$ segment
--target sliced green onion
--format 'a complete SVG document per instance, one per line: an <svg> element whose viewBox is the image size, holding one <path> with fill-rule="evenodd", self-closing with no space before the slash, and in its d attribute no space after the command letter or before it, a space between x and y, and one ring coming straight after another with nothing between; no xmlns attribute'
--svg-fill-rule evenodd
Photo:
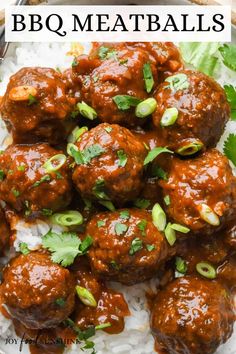
<svg viewBox="0 0 236 354"><path fill-rule="evenodd" d="M83 134L88 131L88 127L85 126L80 128L79 127L75 127L73 131L71 133L68 138L68 142L70 143L74 143L78 141L82 134Z"/></svg>
<svg viewBox="0 0 236 354"><path fill-rule="evenodd" d="M74 144L72 143L68 143L67 146L67 154L72 157L73 157L73 152L72 154L71 148L77 151L79 151L78 147Z"/></svg>
<svg viewBox="0 0 236 354"><path fill-rule="evenodd" d="M109 210L111 211L115 211L115 207L111 201L99 201L99 205L100 204L105 207Z"/></svg>
<svg viewBox="0 0 236 354"><path fill-rule="evenodd" d="M152 114L155 110L157 106L157 101L153 98L149 98L143 101L138 104L135 110L135 115L140 118L144 118Z"/></svg>
<svg viewBox="0 0 236 354"><path fill-rule="evenodd" d="M82 102L77 104L77 106L81 115L86 118L91 119L89 120L93 120L97 118L97 114L95 110L84 102L82 100Z"/></svg>
<svg viewBox="0 0 236 354"><path fill-rule="evenodd" d="M172 246L173 246L176 240L176 235L175 231L172 227L171 223L168 223L166 228L165 229L164 234L165 232L165 236L167 240L171 247Z"/></svg>
<svg viewBox="0 0 236 354"><path fill-rule="evenodd" d="M44 163L43 167L46 171L50 173L50 172L54 172L58 170L63 166L66 161L66 156L63 154L57 154L49 159L49 160Z"/></svg>
<svg viewBox="0 0 236 354"><path fill-rule="evenodd" d="M180 273L185 274L187 270L187 265L185 260L180 257L176 257L175 264L176 266L176 270Z"/></svg>
<svg viewBox="0 0 236 354"><path fill-rule="evenodd" d="M198 152L203 148L203 144L199 141L198 142L194 142L187 144L184 146L177 149L176 152L177 153L182 156L187 156L192 155Z"/></svg>
<svg viewBox="0 0 236 354"><path fill-rule="evenodd" d="M171 223L171 228L175 230L176 231L183 233L187 233L191 231L190 230L189 228L179 224L173 223L172 225Z"/></svg>
<svg viewBox="0 0 236 354"><path fill-rule="evenodd" d="M201 218L208 223L213 226L219 226L220 224L220 220L216 213L207 205L206 204L202 204L198 206L198 208Z"/></svg>
<svg viewBox="0 0 236 354"><path fill-rule="evenodd" d="M152 213L152 219L155 226L156 226L159 231L164 231L166 224L166 215L161 206L157 203L153 206Z"/></svg>
<svg viewBox="0 0 236 354"><path fill-rule="evenodd" d="M205 277L209 279L215 279L217 274L215 269L210 263L206 262L201 262L196 265L196 269L198 272L200 274Z"/></svg>
<svg viewBox="0 0 236 354"><path fill-rule="evenodd" d="M82 302L84 305L92 307L97 307L97 302L93 295L90 291L85 288L80 286L76 286L76 291L79 298Z"/></svg>
<svg viewBox="0 0 236 354"><path fill-rule="evenodd" d="M105 322L107 323L98 324L100 325L95 326L95 330L103 330L104 329L112 326L110 322Z"/></svg>
<svg viewBox="0 0 236 354"><path fill-rule="evenodd" d="M81 225L83 222L83 217L81 213L77 211L73 210L69 210L62 213L57 213L52 216L51 219L52 222L63 226L70 226Z"/></svg>
<svg viewBox="0 0 236 354"><path fill-rule="evenodd" d="M178 112L177 108L173 107L171 108L167 108L162 116L160 123L161 126L165 127L173 125L176 121L178 117Z"/></svg>

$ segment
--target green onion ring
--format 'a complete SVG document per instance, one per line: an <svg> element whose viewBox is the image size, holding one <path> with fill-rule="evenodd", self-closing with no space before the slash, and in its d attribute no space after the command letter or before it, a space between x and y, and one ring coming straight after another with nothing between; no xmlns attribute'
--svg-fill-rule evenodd
<svg viewBox="0 0 236 354"><path fill-rule="evenodd" d="M203 144L199 141L195 142L194 142L187 144L184 146L177 149L176 152L177 153L182 156L189 156L194 154L198 152L203 148Z"/></svg>
<svg viewBox="0 0 236 354"><path fill-rule="evenodd" d="M166 215L164 211L160 205L160 204L156 203L153 207L152 210L152 217L153 223L157 228L160 231L164 231L166 224Z"/></svg>
<svg viewBox="0 0 236 354"><path fill-rule="evenodd" d="M73 143L77 142L82 135L86 132L88 131L88 127L85 126L80 128L78 127L79 126L75 127L73 131L71 133L68 138L68 143Z"/></svg>
<svg viewBox="0 0 236 354"><path fill-rule="evenodd" d="M197 264L196 267L197 272L203 276L209 279L215 279L217 274L215 269L210 263L206 262L201 262Z"/></svg>
<svg viewBox="0 0 236 354"><path fill-rule="evenodd" d="M206 204L202 204L198 206L198 208L201 218L209 224L213 226L219 226L220 224L220 220L217 214Z"/></svg>
<svg viewBox="0 0 236 354"><path fill-rule="evenodd" d="M93 120L97 118L97 114L95 110L83 101L82 102L77 104L77 106L81 115L86 118L90 120Z"/></svg>
<svg viewBox="0 0 236 354"><path fill-rule="evenodd" d="M69 210L62 213L56 213L51 217L51 221L56 224L63 226L72 226L81 225L83 222L83 217L81 213L77 211L73 210Z"/></svg>
<svg viewBox="0 0 236 354"><path fill-rule="evenodd" d="M157 106L157 101L153 98L149 98L139 103L136 107L135 111L135 115L139 118L144 118L152 114L155 110Z"/></svg>
<svg viewBox="0 0 236 354"><path fill-rule="evenodd" d="M178 117L178 112L177 108L173 107L171 108L167 108L163 114L161 119L160 124L163 127L167 127L173 125L176 121Z"/></svg>
<svg viewBox="0 0 236 354"><path fill-rule="evenodd" d="M73 154L72 154L70 149L72 148L77 151L79 151L78 147L74 144L72 143L68 143L67 146L67 154L72 157L73 157Z"/></svg>
<svg viewBox="0 0 236 354"><path fill-rule="evenodd" d="M176 241L176 235L175 231L172 227L171 223L168 223L166 227L164 232L165 234L165 236L167 240L171 247L172 246L173 246Z"/></svg>
<svg viewBox="0 0 236 354"><path fill-rule="evenodd" d="M54 172L58 170L63 166L66 161L66 156L63 154L57 154L52 157L47 161L44 163L43 167L46 171L50 173L50 172Z"/></svg>
<svg viewBox="0 0 236 354"><path fill-rule="evenodd" d="M92 307L97 307L97 302L93 295L89 290L85 288L80 286L76 286L76 291L79 298L84 305Z"/></svg>

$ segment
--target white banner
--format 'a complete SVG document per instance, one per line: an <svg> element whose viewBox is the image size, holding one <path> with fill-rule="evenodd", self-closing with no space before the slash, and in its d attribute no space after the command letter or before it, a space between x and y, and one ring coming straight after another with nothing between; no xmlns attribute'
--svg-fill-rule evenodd
<svg viewBox="0 0 236 354"><path fill-rule="evenodd" d="M106 42L129 41L168 41L177 42L181 41L198 42L213 42L217 41L227 42L231 41L231 6L10 6L5 9L6 21L6 40L10 42L48 42L99 41Z"/></svg>

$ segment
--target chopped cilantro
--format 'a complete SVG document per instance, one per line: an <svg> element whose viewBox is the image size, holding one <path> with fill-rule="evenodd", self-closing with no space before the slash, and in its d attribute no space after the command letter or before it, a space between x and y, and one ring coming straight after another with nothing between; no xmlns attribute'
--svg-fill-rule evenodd
<svg viewBox="0 0 236 354"><path fill-rule="evenodd" d="M75 110L71 112L71 115L70 113L71 118L76 118L79 114L79 110L76 108Z"/></svg>
<svg viewBox="0 0 236 354"><path fill-rule="evenodd" d="M141 232L142 236L146 236L146 232L147 222L146 220L141 220L137 225L138 228Z"/></svg>
<svg viewBox="0 0 236 354"><path fill-rule="evenodd" d="M231 85L225 85L224 88L227 98L228 101L230 105L231 109L231 116L232 120L236 120L236 87L234 87Z"/></svg>
<svg viewBox="0 0 236 354"><path fill-rule="evenodd" d="M77 233L64 232L60 234L55 233L50 230L42 239L42 246L47 249L52 253L51 258L54 263L58 263L65 267L66 267L72 264L77 256L81 256L85 254L91 245L93 241L92 236L87 236L82 242L80 239L76 234Z"/></svg>
<svg viewBox="0 0 236 354"><path fill-rule="evenodd" d="M143 243L141 239L140 238L136 238L132 240L131 246L129 252L130 255L134 255L136 252L140 251L143 247Z"/></svg>
<svg viewBox="0 0 236 354"><path fill-rule="evenodd" d="M100 179L97 179L94 186L92 190L94 195L96 196L96 198L105 200L109 200L109 197L106 195L105 190L105 182L103 178L98 178Z"/></svg>
<svg viewBox="0 0 236 354"><path fill-rule="evenodd" d="M111 127L104 127L105 131L108 133L110 133L111 132L113 128Z"/></svg>
<svg viewBox="0 0 236 354"><path fill-rule="evenodd" d="M17 170L23 172L25 171L26 166L25 165L21 165L19 166L18 166Z"/></svg>
<svg viewBox="0 0 236 354"><path fill-rule="evenodd" d="M32 188L38 187L39 185L45 182L47 182L51 181L51 176L49 175L44 175L41 179L35 182L32 186Z"/></svg>
<svg viewBox="0 0 236 354"><path fill-rule="evenodd" d="M13 194L16 198L20 196L20 192L14 188L13 187L12 192Z"/></svg>
<svg viewBox="0 0 236 354"><path fill-rule="evenodd" d="M118 150L117 153L117 155L119 160L118 165L120 167L124 167L126 164L128 159L126 153L125 154L124 150L120 149L122 150Z"/></svg>
<svg viewBox="0 0 236 354"><path fill-rule="evenodd" d="M224 143L224 153L232 162L236 167L236 135L231 133L228 137L226 141Z"/></svg>
<svg viewBox="0 0 236 354"><path fill-rule="evenodd" d="M168 206L170 205L170 197L171 196L167 195L164 197L164 201L167 207Z"/></svg>
<svg viewBox="0 0 236 354"><path fill-rule="evenodd" d="M120 213L120 218L127 220L130 218L130 215L128 210L122 210Z"/></svg>
<svg viewBox="0 0 236 354"><path fill-rule="evenodd" d="M34 104L37 104L38 103L38 99L37 101L36 97L31 94L29 94L28 99L28 105L30 106Z"/></svg>
<svg viewBox="0 0 236 354"><path fill-rule="evenodd" d="M131 108L132 107L136 107L142 100L133 96L125 95L117 95L113 97L113 101L116 103L117 107L121 110L127 110Z"/></svg>
<svg viewBox="0 0 236 354"><path fill-rule="evenodd" d="M113 269L114 268L115 270L119 270L119 266L115 260L112 260L110 263Z"/></svg>
<svg viewBox="0 0 236 354"><path fill-rule="evenodd" d="M184 90L188 88L190 84L189 83L187 75L183 73L178 73L180 74L177 74L170 76L165 79L165 82L168 82L169 84L165 86L165 89L170 89L174 92L178 91L179 90Z"/></svg>
<svg viewBox="0 0 236 354"><path fill-rule="evenodd" d="M185 274L187 270L187 265L185 260L184 260L180 257L176 257L175 263L176 267L176 270L180 273Z"/></svg>
<svg viewBox="0 0 236 354"><path fill-rule="evenodd" d="M3 170L0 170L0 180L3 181L6 175L5 174Z"/></svg>
<svg viewBox="0 0 236 354"><path fill-rule="evenodd" d="M150 206L151 202L147 199L141 198L137 199L134 202L134 206L136 206L138 208L142 209L146 209Z"/></svg>
<svg viewBox="0 0 236 354"><path fill-rule="evenodd" d="M124 58L126 59L120 59L119 62L120 65L126 65L128 61L128 58Z"/></svg>
<svg viewBox="0 0 236 354"><path fill-rule="evenodd" d="M63 179L63 178L62 174L58 171L55 171L56 178L59 179Z"/></svg>
<svg viewBox="0 0 236 354"><path fill-rule="evenodd" d="M173 152L165 147L156 147L150 151L147 155L144 161L144 165L146 165L154 160L159 154L164 153L169 153L173 154Z"/></svg>
<svg viewBox="0 0 236 354"><path fill-rule="evenodd" d="M151 170L152 176L153 177L157 177L161 179L166 180L168 179L168 175L166 171L165 171L160 167L156 165L153 165L152 168L152 172Z"/></svg>
<svg viewBox="0 0 236 354"><path fill-rule="evenodd" d="M143 67L143 73L145 84L145 86L147 93L150 93L154 85L154 81L153 77L150 63L145 63Z"/></svg>
<svg viewBox="0 0 236 354"><path fill-rule="evenodd" d="M104 150L100 144L95 144L90 146L86 148L82 151L77 150L72 144L70 147L70 152L76 163L77 164L79 165L84 164L89 164L93 158L100 156L105 150Z"/></svg>
<svg viewBox="0 0 236 354"><path fill-rule="evenodd" d="M100 204L106 208L111 211L115 211L115 207L111 201L105 200L103 201L99 201L99 205Z"/></svg>
<svg viewBox="0 0 236 354"><path fill-rule="evenodd" d="M75 56L71 65L73 66L71 67L73 67L77 66L78 62L77 63L77 59Z"/></svg>
<svg viewBox="0 0 236 354"><path fill-rule="evenodd" d="M223 46L219 48L219 50L221 54L223 59L223 63L230 69L234 71L236 71L236 59L235 61L236 55L236 45L230 44L224 44Z"/></svg>
<svg viewBox="0 0 236 354"><path fill-rule="evenodd" d="M24 255L26 255L30 253L30 251L27 244L28 243L22 242L19 244L20 252Z"/></svg>
<svg viewBox="0 0 236 354"><path fill-rule="evenodd" d="M98 55L101 60L109 59L111 58L115 58L116 60L117 52L113 49L108 47L102 46L101 46L98 51Z"/></svg>
<svg viewBox="0 0 236 354"><path fill-rule="evenodd" d="M64 307L66 303L64 299L62 298L58 298L58 300L57 298L55 302L56 304L57 305L60 307Z"/></svg>
<svg viewBox="0 0 236 354"><path fill-rule="evenodd" d="M120 223L116 223L115 227L115 231L118 236L122 235L123 234L128 230L128 226L124 224Z"/></svg>
<svg viewBox="0 0 236 354"><path fill-rule="evenodd" d="M41 210L42 215L46 216L50 216L54 213L53 212L51 209L47 209L45 208Z"/></svg>
<svg viewBox="0 0 236 354"><path fill-rule="evenodd" d="M147 244L146 247L146 249L150 252L154 250L155 249L155 245L151 244Z"/></svg>
<svg viewBox="0 0 236 354"><path fill-rule="evenodd" d="M98 220L97 223L98 228L105 226L105 221L103 220Z"/></svg>

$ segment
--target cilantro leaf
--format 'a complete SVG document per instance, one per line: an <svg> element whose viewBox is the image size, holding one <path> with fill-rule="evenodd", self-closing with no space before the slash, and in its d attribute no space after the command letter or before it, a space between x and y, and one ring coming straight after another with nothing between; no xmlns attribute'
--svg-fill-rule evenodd
<svg viewBox="0 0 236 354"><path fill-rule="evenodd" d="M97 227L99 228L105 226L105 224L106 224L104 220L98 220L97 223Z"/></svg>
<svg viewBox="0 0 236 354"><path fill-rule="evenodd" d="M159 177L161 179L166 180L168 179L168 175L166 171L165 171L160 167L156 165L153 165L152 168L152 172L151 170L152 176L153 177Z"/></svg>
<svg viewBox="0 0 236 354"><path fill-rule="evenodd" d="M149 200L142 198L138 198L140 199L136 199L134 202L134 206L136 206L138 208L142 209L146 209L150 206L151 202Z"/></svg>
<svg viewBox="0 0 236 354"><path fill-rule="evenodd" d="M123 234L128 230L128 226L124 224L120 223L116 223L115 227L115 231L118 236L122 235Z"/></svg>
<svg viewBox="0 0 236 354"><path fill-rule="evenodd" d="M28 243L22 242L19 244L20 252L24 255L26 255L30 253L30 251L27 244Z"/></svg>
<svg viewBox="0 0 236 354"><path fill-rule="evenodd" d="M32 186L32 188L38 187L39 185L45 182L47 182L51 181L51 176L47 174L48 175L45 175L39 180L35 182Z"/></svg>
<svg viewBox="0 0 236 354"><path fill-rule="evenodd" d="M130 218L129 210L122 210L120 213L120 218L127 220Z"/></svg>
<svg viewBox="0 0 236 354"><path fill-rule="evenodd" d="M116 60L117 56L117 52L112 48L107 47L103 46L101 46L98 51L98 55L101 60L104 60L106 59L115 58Z"/></svg>
<svg viewBox="0 0 236 354"><path fill-rule="evenodd" d="M230 44L224 44L223 46L219 48L219 50L221 54L223 59L223 63L230 69L234 71L236 71L236 59L235 61L236 55L236 45Z"/></svg>
<svg viewBox="0 0 236 354"><path fill-rule="evenodd" d="M144 161L144 165L146 165L154 160L159 154L164 153L169 153L173 154L173 152L165 147L155 147L155 148L148 152L148 153Z"/></svg>
<svg viewBox="0 0 236 354"><path fill-rule="evenodd" d="M186 63L191 64L197 69L202 72L208 75L213 76L218 63L218 58L214 56L218 50L220 44L216 42L213 43L201 42L180 42L180 50L183 58Z"/></svg>
<svg viewBox="0 0 236 354"><path fill-rule="evenodd" d="M231 116L232 120L236 120L236 88L231 85L225 85L224 88L227 98L228 101L230 105L231 109Z"/></svg>
<svg viewBox="0 0 236 354"><path fill-rule="evenodd" d="M146 236L146 232L147 222L146 220L143 220L141 221L137 224L138 229L141 231L142 236Z"/></svg>
<svg viewBox="0 0 236 354"><path fill-rule="evenodd" d="M6 175L5 174L3 170L0 170L0 180L3 181Z"/></svg>
<svg viewBox="0 0 236 354"><path fill-rule="evenodd" d="M77 233L64 232L60 234L55 233L50 230L42 239L42 243L43 247L49 250L52 254L51 258L53 262L60 264L65 267L70 266L73 262L77 255L83 255L87 251L90 246L92 241L90 236L86 237L82 243L80 239L76 234Z"/></svg>
<svg viewBox="0 0 236 354"><path fill-rule="evenodd" d="M143 248L143 243L141 239L140 238L136 238L132 240L131 246L129 252L130 255L134 255L137 252Z"/></svg>
<svg viewBox="0 0 236 354"><path fill-rule="evenodd" d="M228 137L226 141L224 143L224 153L232 162L236 167L236 135L231 133Z"/></svg>
<svg viewBox="0 0 236 354"><path fill-rule="evenodd" d="M143 67L143 73L145 84L146 92L149 93L150 93L154 85L154 81L153 77L150 63L145 63Z"/></svg>
<svg viewBox="0 0 236 354"><path fill-rule="evenodd" d="M155 245L151 244L147 244L146 247L146 249L150 252L154 250L155 249Z"/></svg>
<svg viewBox="0 0 236 354"><path fill-rule="evenodd" d="M35 97L31 94L29 94L28 99L28 105L30 106L39 102L38 101L36 98L37 97Z"/></svg>
<svg viewBox="0 0 236 354"><path fill-rule="evenodd" d="M124 167L126 164L128 159L126 153L125 154L124 150L120 149L122 150L118 150L117 153L117 155L119 159L118 166L120 167Z"/></svg>
<svg viewBox="0 0 236 354"><path fill-rule="evenodd" d="M105 182L103 178L98 178L95 183L92 190L94 195L96 196L96 198L104 200L109 200L109 198L105 192Z"/></svg>
<svg viewBox="0 0 236 354"><path fill-rule="evenodd" d="M113 97L113 101L116 103L117 107L121 110L127 110L131 108L132 107L136 107L142 100L133 96L125 95L117 95Z"/></svg>
<svg viewBox="0 0 236 354"><path fill-rule="evenodd" d="M86 148L81 152L83 157L84 164L86 164L90 163L92 159L99 156L105 151L100 144L95 144Z"/></svg>

